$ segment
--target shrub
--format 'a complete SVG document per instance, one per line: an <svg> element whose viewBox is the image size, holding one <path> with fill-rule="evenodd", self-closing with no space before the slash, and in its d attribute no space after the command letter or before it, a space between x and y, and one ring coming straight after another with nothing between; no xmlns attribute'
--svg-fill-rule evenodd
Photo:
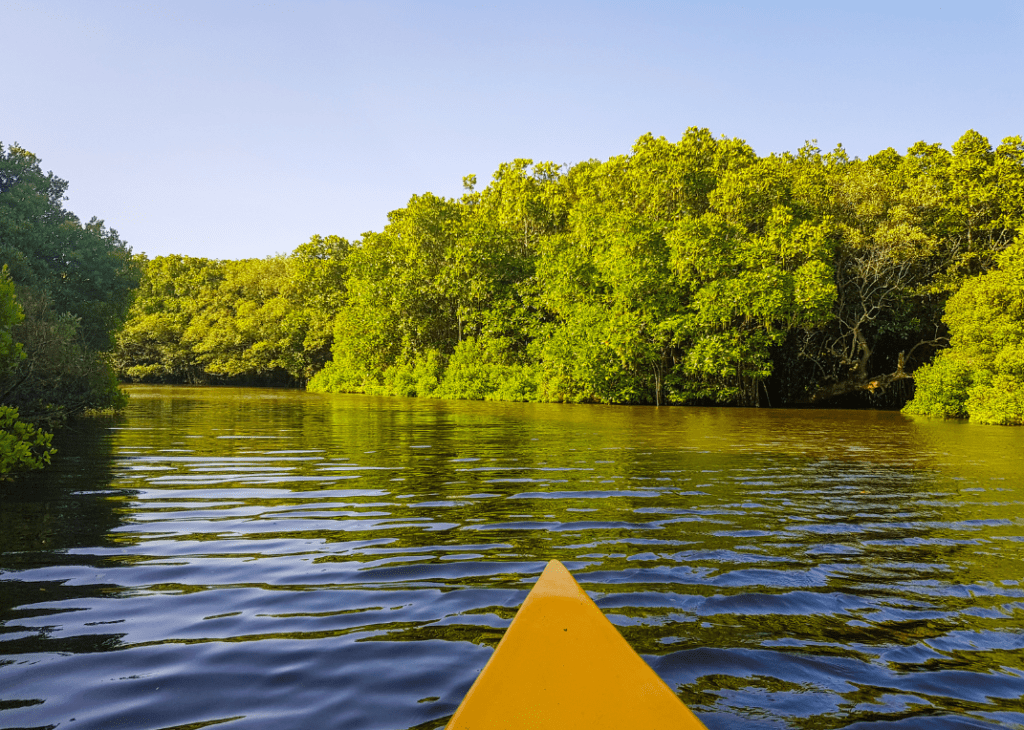
<svg viewBox="0 0 1024 730"><path fill-rule="evenodd" d="M39 469L50 463L51 456L55 451L51 444L52 435L20 419L18 409L6 406L0 406L0 477L5 476L15 471Z"/></svg>

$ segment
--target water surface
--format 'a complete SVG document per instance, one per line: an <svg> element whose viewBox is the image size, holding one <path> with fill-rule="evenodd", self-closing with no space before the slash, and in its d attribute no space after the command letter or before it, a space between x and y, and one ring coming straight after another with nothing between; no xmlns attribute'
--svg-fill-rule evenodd
<svg viewBox="0 0 1024 730"><path fill-rule="evenodd" d="M444 727L548 559L561 559L629 641L710 728L1024 728L1024 430L907 418L897 413L584 406L431 401L249 389L134 388L127 416L65 433L53 470L0 486L0 727L150 730L328 728L395 730Z"/></svg>

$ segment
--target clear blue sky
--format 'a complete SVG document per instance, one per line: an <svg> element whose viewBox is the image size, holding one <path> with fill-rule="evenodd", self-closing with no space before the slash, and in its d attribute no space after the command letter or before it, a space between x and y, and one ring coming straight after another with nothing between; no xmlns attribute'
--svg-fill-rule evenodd
<svg viewBox="0 0 1024 730"><path fill-rule="evenodd" d="M839 143L861 158L890 146L902 151L918 139L950 146L966 129L976 129L996 144L1006 136L1024 134L1024 3L1019 0L959 2L527 2L219 2L0 1L0 142L17 142L42 158L43 167L70 181L68 208L84 219L96 215L118 230L136 252L234 258L287 253L315 233L354 237L384 227L387 211L403 206L413 193L461 195L461 178L473 172L485 184L499 163L521 157L566 163L627 153L634 139L647 132L676 141L690 125L747 140L759 154L794 150L814 137L824 149Z"/></svg>

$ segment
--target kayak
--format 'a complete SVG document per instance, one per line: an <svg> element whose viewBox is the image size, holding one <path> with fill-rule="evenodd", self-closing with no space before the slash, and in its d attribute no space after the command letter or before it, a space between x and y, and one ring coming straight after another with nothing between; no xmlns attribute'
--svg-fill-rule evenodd
<svg viewBox="0 0 1024 730"><path fill-rule="evenodd" d="M706 730L705 726L637 654L558 560L551 560L529 594L496 649L447 725L447 730L514 730L642 728L646 730Z"/></svg>

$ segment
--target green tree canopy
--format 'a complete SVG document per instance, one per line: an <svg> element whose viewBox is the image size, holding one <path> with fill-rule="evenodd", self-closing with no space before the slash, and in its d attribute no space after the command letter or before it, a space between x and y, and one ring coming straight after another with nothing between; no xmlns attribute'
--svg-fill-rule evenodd
<svg viewBox="0 0 1024 730"><path fill-rule="evenodd" d="M112 345L115 332L124 320L140 272L125 243L96 217L85 224L63 207L68 182L41 170L39 158L16 144L5 147L0 143L0 262L4 267L4 279L0 287L0 418L4 425L5 469L37 467L48 461L50 451L48 431L87 411L121 406L125 401L104 353Z"/></svg>
<svg viewBox="0 0 1024 730"><path fill-rule="evenodd" d="M56 312L69 313L78 319L81 336L89 347L104 351L111 347L114 333L124 320L140 274L128 248L115 231L107 228L102 221L95 218L84 224L63 206L68 183L51 173L42 173L38 157L15 144L6 148L0 143L0 261L7 264L15 284L47 296Z"/></svg>
<svg viewBox="0 0 1024 730"><path fill-rule="evenodd" d="M203 383L215 382L282 383L301 384L324 366L330 357L335 317L347 300L348 254L351 246L343 238L314 236L290 255L235 261L221 261L172 255L141 261L144 273L127 324L119 334L114 362L120 377L133 381Z"/></svg>

